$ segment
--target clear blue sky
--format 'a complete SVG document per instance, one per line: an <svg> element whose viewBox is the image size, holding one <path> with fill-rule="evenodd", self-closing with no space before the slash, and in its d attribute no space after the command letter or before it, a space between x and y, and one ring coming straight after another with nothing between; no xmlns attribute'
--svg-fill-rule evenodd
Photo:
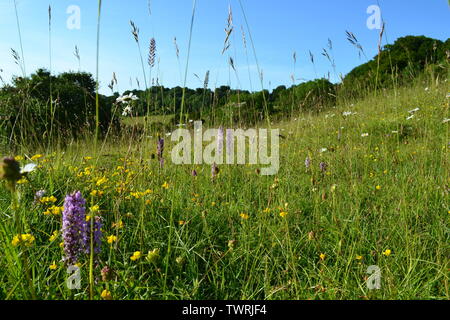
<svg viewBox="0 0 450 320"><path fill-rule="evenodd" d="M335 81L334 73L329 63L321 54L330 38L333 43L333 53L338 73L345 74L365 60L358 57L357 50L346 41L345 30L352 31L361 43L370 59L376 54L379 31L367 29L366 22L369 15L366 11L370 5L379 4L386 24L386 37L384 41L393 42L396 38L407 35L421 35L446 40L450 35L450 10L447 0L269 0L242 0L253 37L259 62L264 74L264 88L271 89L281 84L290 85L293 71L293 51L297 54L296 78L312 79L330 73ZM143 87L143 79L137 47L130 32L129 20L133 20L139 26L143 54L146 62L149 39L155 36L159 66L154 69L152 77L158 76L160 83L168 87L183 85L179 75L184 73L193 0L150 0L151 16L148 9L148 0L103 0L101 28L100 63L101 92L109 93L107 86L114 71L117 75L120 92L130 88L130 80L139 79ZM52 6L53 22L52 41L53 73L78 69L78 63L73 54L75 45L79 47L81 58L81 69L95 74L97 0L17 0L27 74L41 67L49 68L48 5ZM253 53L249 48L249 64L242 46L241 27L245 24L238 0L197 0L197 7L187 85L191 87L203 87L202 83L194 76L195 72L202 80L207 70L211 70L210 87L226 84L250 90L248 67L251 73L253 89L261 89ZM13 0L0 0L0 69L4 69L0 75L7 80L21 72L11 57L11 47L20 52ZM65 24L70 15L65 12L70 5L78 5L81 11L81 30L69 30ZM223 56L222 53L229 4L232 8L234 28L229 51ZM234 58L240 82L228 67L228 54ZM178 66L173 41L176 36L180 50L181 70ZM309 60L309 49L315 55L316 65L315 70Z"/></svg>

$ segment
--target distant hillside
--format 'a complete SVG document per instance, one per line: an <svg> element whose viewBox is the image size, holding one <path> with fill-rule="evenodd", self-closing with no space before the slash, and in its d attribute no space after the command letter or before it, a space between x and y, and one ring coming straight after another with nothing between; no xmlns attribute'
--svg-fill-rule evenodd
<svg viewBox="0 0 450 320"><path fill-rule="evenodd" d="M436 73L444 75L448 72L448 67L447 62L450 57L450 38L444 42L423 36L405 36L396 40L393 45L385 45L378 58L378 54L371 60L355 68L346 75L343 82L344 86L350 86L358 90L369 85L374 85L377 79L379 86L385 86L393 83L394 80L398 85L414 78L422 72L426 66L431 66Z"/></svg>
<svg viewBox="0 0 450 320"><path fill-rule="evenodd" d="M279 85L271 93L267 90L252 92L221 86L217 88L208 88L209 72L206 73L203 88L192 89L179 87L167 88L158 84L146 90L128 91L124 94L132 93L140 99L132 102L132 114L136 117L142 117L148 114L154 116L177 115L172 117L169 126L173 126L180 121L191 119L202 119L208 123L226 123L251 124L266 119L268 115L271 120L278 120L302 111L320 112L336 105L339 100L358 99L370 94L380 88L399 87L424 80L448 79L450 51L450 38L444 42L423 36L407 36L398 39L391 45L386 45L378 55L371 60L355 68L345 76L342 83L334 84L325 78L313 80L288 87ZM83 72L69 72L53 75L47 70L39 69L28 78L15 77L11 85L6 85L0 89L0 137L7 139L12 136L29 137L34 135L37 142L43 137L36 135L36 131L46 136L55 130L65 137L75 137L88 128L93 128L96 123L95 81L92 74ZM104 134L112 123L115 130L119 128L123 105L115 102L120 93L114 92L114 86L110 84L111 96L99 96L99 124ZM27 126L16 126L19 121L31 124ZM24 128L33 129L27 134ZM179 118L182 109L184 119ZM168 125L159 122L160 127Z"/></svg>

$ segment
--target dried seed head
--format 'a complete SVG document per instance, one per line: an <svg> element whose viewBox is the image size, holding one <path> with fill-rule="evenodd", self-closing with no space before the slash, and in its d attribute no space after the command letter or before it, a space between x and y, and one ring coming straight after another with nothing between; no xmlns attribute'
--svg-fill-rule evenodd
<svg viewBox="0 0 450 320"><path fill-rule="evenodd" d="M131 31L134 38L136 42L139 42L139 30L138 28L133 21L130 20L130 24L132 28L132 31Z"/></svg>
<svg viewBox="0 0 450 320"><path fill-rule="evenodd" d="M156 42L154 38L153 38L150 40L149 53L148 63L151 68L153 68L155 64L156 48Z"/></svg>

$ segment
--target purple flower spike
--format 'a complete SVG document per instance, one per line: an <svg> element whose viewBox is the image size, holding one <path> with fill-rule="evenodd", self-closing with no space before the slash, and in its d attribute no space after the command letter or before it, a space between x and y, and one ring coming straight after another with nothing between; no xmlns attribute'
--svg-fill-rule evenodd
<svg viewBox="0 0 450 320"><path fill-rule="evenodd" d="M310 168L311 162L311 160L308 156L305 160L305 166L307 170Z"/></svg>
<svg viewBox="0 0 450 320"><path fill-rule="evenodd" d="M79 191L65 197L62 228L62 233L64 244L64 256L63 260L72 265L76 264L80 256L84 251L85 245L88 240L87 234L86 213L85 205L86 201L82 196L80 191Z"/></svg>

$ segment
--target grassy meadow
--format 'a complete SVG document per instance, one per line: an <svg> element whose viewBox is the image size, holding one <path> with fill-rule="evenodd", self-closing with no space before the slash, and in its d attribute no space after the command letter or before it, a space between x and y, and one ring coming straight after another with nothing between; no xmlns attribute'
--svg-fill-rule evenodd
<svg viewBox="0 0 450 320"><path fill-rule="evenodd" d="M274 176L260 176L258 165L220 165L213 177L210 165L175 165L169 160L173 145L168 131L151 131L154 123L169 125L178 114L169 113L150 116L147 124L144 117L119 117L122 126L129 127L139 124L145 127L144 133L115 134L111 131L97 140L94 128L87 129L76 139L66 139L55 134L55 140L40 144L8 142L2 145L3 155L13 157L22 167L31 163L38 165L31 172L12 178L4 173L12 167L2 162L4 180L0 189L0 300L41 299L109 300L160 299L218 300L397 299L449 299L450 212L449 139L449 86L447 80L429 74L406 85L377 88L351 98L339 96L334 105L319 111L289 107L290 112L272 121L266 118L254 124L240 123L242 128L280 128L280 171ZM77 261L81 280L79 289L69 289L62 230L65 197L77 190L86 198L86 219L91 233L89 254L83 253ZM368 289L368 266L378 266L381 273L380 289ZM216 118L213 123L205 122L204 127L238 127L234 120ZM94 254L94 222L101 221L101 249ZM165 139L164 151L157 150L158 134ZM158 152L164 159L164 166L159 165Z"/></svg>
<svg viewBox="0 0 450 320"><path fill-rule="evenodd" d="M194 167L174 165L169 162L161 169L156 159L152 160L156 142L150 140L138 145L131 141L126 145L105 144L99 151L85 141L68 145L64 150L43 150L34 154L22 150L15 157L23 163L29 158L38 163L38 169L29 175L29 181L19 181L20 204L16 213L22 217L25 229L36 238L30 247L14 247L11 243L14 230L8 191L1 190L2 221L1 243L4 254L0 270L2 299L31 298L30 284L34 285L36 297L43 299L89 298L86 280L76 294L66 288L66 269L61 261L61 212L44 213L50 208L63 206L64 195L79 189L87 199L88 207L103 217L104 244L94 268L95 281L94 296L98 299L106 288L117 299L448 299L449 238L448 171L448 124L442 122L448 116L449 100L446 96L446 84L424 90L423 85L391 91L359 101L352 106L344 105L320 114L303 114L279 124L283 135L279 173L274 177L257 175L255 166L221 166L218 176L212 181L210 165ZM372 264L381 268L381 290L368 290L365 283L367 268ZM33 199L38 188L46 191L56 199L36 204ZM80 261L83 279L87 279L89 259ZM107 265L112 271L109 279L101 279L101 271ZM405 120L413 108L419 108L413 119ZM324 173L319 168L320 161L329 165ZM31 284L26 279L22 269L28 269ZM304 162L308 156L311 160L310 168L306 169ZM191 169L197 169L198 177L191 176ZM342 112L355 113L343 117Z"/></svg>

